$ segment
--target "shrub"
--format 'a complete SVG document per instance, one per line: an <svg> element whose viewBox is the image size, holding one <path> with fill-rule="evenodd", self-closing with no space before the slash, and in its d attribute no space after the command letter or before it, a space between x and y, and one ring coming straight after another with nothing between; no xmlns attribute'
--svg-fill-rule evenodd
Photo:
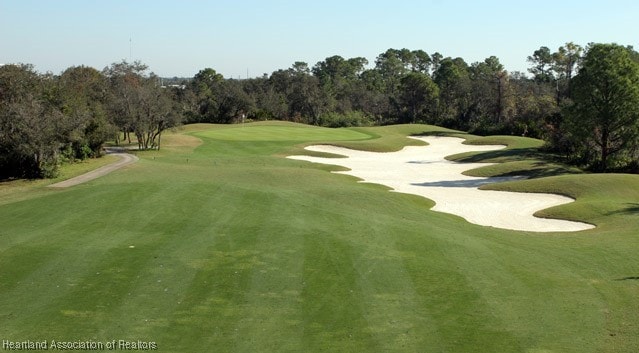
<svg viewBox="0 0 639 353"><path fill-rule="evenodd" d="M367 115L360 111L348 111L350 112L342 113L332 112L321 115L318 120L318 125L326 127L336 128L341 127L366 126L370 126L372 122L371 118L367 116Z"/></svg>

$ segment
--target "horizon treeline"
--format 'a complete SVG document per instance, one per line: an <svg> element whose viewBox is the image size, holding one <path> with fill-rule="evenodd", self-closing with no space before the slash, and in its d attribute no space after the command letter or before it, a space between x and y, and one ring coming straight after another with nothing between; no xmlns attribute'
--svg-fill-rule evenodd
<svg viewBox="0 0 639 353"><path fill-rule="evenodd" d="M261 120L283 120L329 127L368 126L407 123L428 123L484 135L499 134L526 136L545 139L548 150L563 155L568 162L599 171L637 171L639 162L639 55L632 47L613 44L589 44L585 49L573 43L567 43L554 51L543 45L528 57L530 76L519 72L509 73L495 56L469 64L462 58L446 57L439 53L429 54L422 50L389 49L376 58L373 67L364 57L346 58L334 55L311 66L304 62L294 62L290 68L280 69L262 77L239 80L225 78L212 68L203 68L192 79L170 80L171 85L149 71L147 66L139 62L129 63L124 61L110 65L101 71L85 66L71 67L58 75L36 73L32 65L5 65L0 67L0 178L33 178L54 176L60 162L99 156L105 142L135 139L140 149L160 148L162 131L184 123L233 123Z"/></svg>

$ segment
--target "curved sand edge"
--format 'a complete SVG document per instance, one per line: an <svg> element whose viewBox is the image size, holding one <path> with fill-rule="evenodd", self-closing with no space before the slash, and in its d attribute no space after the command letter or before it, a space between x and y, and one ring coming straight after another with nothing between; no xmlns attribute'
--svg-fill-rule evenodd
<svg viewBox="0 0 639 353"><path fill-rule="evenodd" d="M432 210L458 215L475 224L513 230L540 232L565 232L587 230L595 227L590 224L556 219L540 218L533 215L537 211L551 207L573 202L571 198L555 194L525 193L485 190L478 190L479 186L489 183L521 179L521 177L503 178L487 178L466 176L461 172L490 164L486 163L458 163L445 160L445 156L472 151L491 151L505 148L505 146L485 145L464 145L461 138L434 136L412 137L427 142L429 146L409 146L397 152L384 153L360 151L328 145L307 146L306 150L342 155L349 158L329 158L306 156L290 156L286 158L347 167L349 171L334 172L355 176L367 182L385 185L397 192L414 194L431 199L436 203Z"/></svg>

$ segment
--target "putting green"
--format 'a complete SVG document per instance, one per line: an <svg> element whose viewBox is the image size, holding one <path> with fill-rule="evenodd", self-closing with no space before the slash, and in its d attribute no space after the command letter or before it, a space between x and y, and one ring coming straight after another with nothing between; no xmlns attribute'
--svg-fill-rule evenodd
<svg viewBox="0 0 639 353"><path fill-rule="evenodd" d="M324 129L284 123L262 123L243 126L196 126L163 136L164 149L137 153L139 161L100 178L66 189L47 188L41 183L4 184L0 206L0 341L155 341L159 352L636 352L639 345L639 236L639 175L566 175L506 185L510 190L565 192L578 201L547 212L557 214L571 213L596 224L597 228L584 234L540 234L502 230L470 224L455 216L429 211L432 201L415 196L388 192L383 186L353 182L353 177L329 173L332 168L283 158L304 150L299 146L326 141L371 149L396 150L409 141L406 134L445 130L433 126L410 125L355 129ZM518 151L485 157L518 160ZM341 139L361 139L379 135L378 139L347 141ZM200 139L183 138L183 132Z"/></svg>

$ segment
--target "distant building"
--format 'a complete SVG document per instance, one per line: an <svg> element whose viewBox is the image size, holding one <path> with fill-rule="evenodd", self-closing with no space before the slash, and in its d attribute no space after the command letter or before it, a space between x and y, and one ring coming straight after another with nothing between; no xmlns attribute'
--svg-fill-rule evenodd
<svg viewBox="0 0 639 353"><path fill-rule="evenodd" d="M172 84L170 85L162 85L161 88L173 88L182 89L182 90L186 88L186 85L182 84Z"/></svg>

